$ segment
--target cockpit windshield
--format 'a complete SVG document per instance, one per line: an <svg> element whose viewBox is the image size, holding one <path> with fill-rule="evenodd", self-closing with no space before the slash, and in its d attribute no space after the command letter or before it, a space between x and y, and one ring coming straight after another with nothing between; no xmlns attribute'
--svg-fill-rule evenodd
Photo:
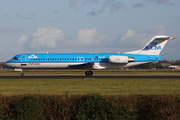
<svg viewBox="0 0 180 120"><path fill-rule="evenodd" d="M18 60L18 58L17 57L13 57L12 60Z"/></svg>

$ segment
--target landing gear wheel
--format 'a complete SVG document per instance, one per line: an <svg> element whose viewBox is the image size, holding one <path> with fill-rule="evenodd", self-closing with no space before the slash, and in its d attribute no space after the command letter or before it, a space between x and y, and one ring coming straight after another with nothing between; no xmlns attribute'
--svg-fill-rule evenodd
<svg viewBox="0 0 180 120"><path fill-rule="evenodd" d="M90 70L88 71L86 71L85 74L87 76L92 76L93 74L94 73Z"/></svg>
<svg viewBox="0 0 180 120"><path fill-rule="evenodd" d="M23 71L21 74L20 72L20 76L24 76L24 75Z"/></svg>

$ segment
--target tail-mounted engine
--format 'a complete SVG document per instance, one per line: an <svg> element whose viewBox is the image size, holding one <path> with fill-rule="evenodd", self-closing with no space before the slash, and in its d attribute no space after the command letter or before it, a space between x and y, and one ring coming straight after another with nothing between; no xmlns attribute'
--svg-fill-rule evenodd
<svg viewBox="0 0 180 120"><path fill-rule="evenodd" d="M134 58L126 56L109 56L109 62L112 63L124 63L133 62L134 60Z"/></svg>

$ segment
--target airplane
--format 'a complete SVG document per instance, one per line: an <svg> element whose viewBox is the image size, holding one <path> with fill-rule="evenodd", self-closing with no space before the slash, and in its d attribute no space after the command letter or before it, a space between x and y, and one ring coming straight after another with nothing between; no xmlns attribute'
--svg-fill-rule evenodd
<svg viewBox="0 0 180 120"><path fill-rule="evenodd" d="M174 38L169 36L161 35L157 35L152 38L143 48L139 50L122 53L118 52L119 53L27 53L15 55L12 59L7 61L5 64L9 67L14 68L21 71L20 75L24 77L23 69L56 69L54 68L61 69L86 69L85 74L87 76L92 76L93 74L92 70L95 69L119 69L133 66L147 63L160 60L162 58L161 57L160 53L167 42L169 40Z"/></svg>

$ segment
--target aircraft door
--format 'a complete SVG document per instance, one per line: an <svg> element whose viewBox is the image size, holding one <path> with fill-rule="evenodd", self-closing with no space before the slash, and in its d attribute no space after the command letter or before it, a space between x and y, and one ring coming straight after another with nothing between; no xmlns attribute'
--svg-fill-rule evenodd
<svg viewBox="0 0 180 120"><path fill-rule="evenodd" d="M77 57L77 61L80 62L84 62L84 57Z"/></svg>
<svg viewBox="0 0 180 120"><path fill-rule="evenodd" d="M21 65L27 65L27 55L22 55L21 58Z"/></svg>

